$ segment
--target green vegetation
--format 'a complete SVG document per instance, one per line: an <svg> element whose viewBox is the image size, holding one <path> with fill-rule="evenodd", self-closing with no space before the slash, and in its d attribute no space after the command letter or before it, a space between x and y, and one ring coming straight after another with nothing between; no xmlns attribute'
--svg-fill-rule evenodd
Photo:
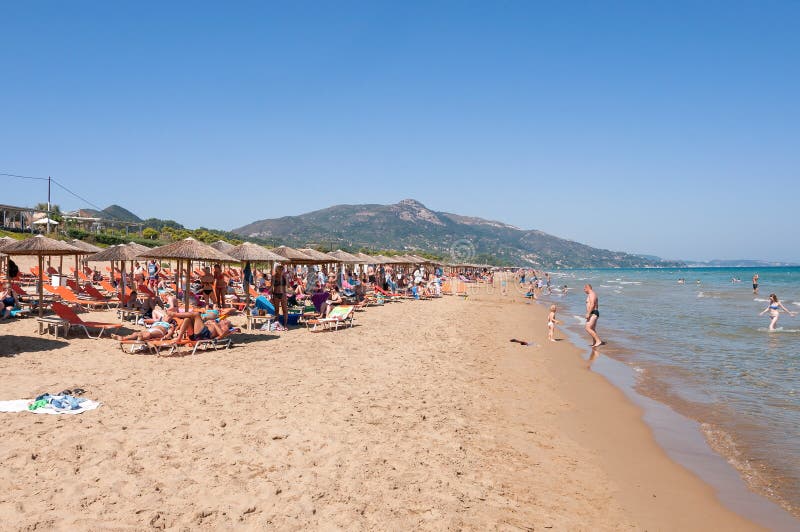
<svg viewBox="0 0 800 532"><path fill-rule="evenodd" d="M25 233L13 231L0 230L0 237L8 236L9 237L17 240L21 240L27 237L31 233Z"/></svg>
<svg viewBox="0 0 800 532"><path fill-rule="evenodd" d="M148 227L143 229L142 234L143 237L149 240L155 240L159 235L159 231L150 227Z"/></svg>

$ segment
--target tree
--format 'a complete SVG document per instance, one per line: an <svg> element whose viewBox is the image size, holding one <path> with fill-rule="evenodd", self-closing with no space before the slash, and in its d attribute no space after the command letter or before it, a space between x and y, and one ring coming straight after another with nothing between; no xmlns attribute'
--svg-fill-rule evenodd
<svg viewBox="0 0 800 532"><path fill-rule="evenodd" d="M61 213L60 206L55 204L51 203L50 207L49 216L50 219L57 222L62 222L63 220ZM34 208L34 210L44 212L48 212L47 203L38 203Z"/></svg>
<svg viewBox="0 0 800 532"><path fill-rule="evenodd" d="M153 228L147 227L142 232L143 237L151 240L155 240L158 236L159 232Z"/></svg>
<svg viewBox="0 0 800 532"><path fill-rule="evenodd" d="M47 203L37 203L33 210L44 212L48 211ZM53 204L51 202L50 209L50 213L55 214L61 214L60 207L59 205Z"/></svg>

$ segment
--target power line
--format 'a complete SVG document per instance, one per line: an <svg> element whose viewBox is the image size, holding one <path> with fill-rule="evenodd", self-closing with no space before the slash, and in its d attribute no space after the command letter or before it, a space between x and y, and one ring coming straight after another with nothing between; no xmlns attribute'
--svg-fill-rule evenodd
<svg viewBox="0 0 800 532"><path fill-rule="evenodd" d="M103 209L69 189L54 179L52 179L52 182L62 189L78 199L98 210L102 211Z"/></svg>
<svg viewBox="0 0 800 532"><path fill-rule="evenodd" d="M28 176L6 173L0 173L0 176L14 177L24 179L44 181L50 181L66 192L88 205L99 211L103 212L102 208L71 190L52 177L40 177ZM111 221L126 221L106 213Z"/></svg>
<svg viewBox="0 0 800 532"><path fill-rule="evenodd" d="M40 180L47 181L48 179L49 178L36 177L20 175L5 173L0 173L0 176L14 177L23 179L36 180Z"/></svg>

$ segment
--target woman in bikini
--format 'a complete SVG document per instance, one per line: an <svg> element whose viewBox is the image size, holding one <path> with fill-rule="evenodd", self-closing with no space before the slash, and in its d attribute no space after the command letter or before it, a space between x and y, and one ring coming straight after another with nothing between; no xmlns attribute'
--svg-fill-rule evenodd
<svg viewBox="0 0 800 532"><path fill-rule="evenodd" d="M206 306L212 309L212 302L214 302L216 298L214 295L214 276L212 275L209 267L204 267L204 274L199 278L201 290L205 297Z"/></svg>
<svg viewBox="0 0 800 532"><path fill-rule="evenodd" d="M769 327L769 331L776 331L776 325L780 316L780 310L787 312L791 317L795 316L795 314L787 309L779 300L776 294L769 294L769 305L758 315L762 315L768 312L771 318L771 321Z"/></svg>
<svg viewBox="0 0 800 532"><path fill-rule="evenodd" d="M283 264L277 264L272 281L272 303L277 312L282 312L283 316L283 322L284 326L288 325L288 313L287 290L287 281L284 272Z"/></svg>
<svg viewBox="0 0 800 532"><path fill-rule="evenodd" d="M329 298L321 304L321 315L327 318L334 307L341 304L343 301L337 287L334 285L328 289Z"/></svg>

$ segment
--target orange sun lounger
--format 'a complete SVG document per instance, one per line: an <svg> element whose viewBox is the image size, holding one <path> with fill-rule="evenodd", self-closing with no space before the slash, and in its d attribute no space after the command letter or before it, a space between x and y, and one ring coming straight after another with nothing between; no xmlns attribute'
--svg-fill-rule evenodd
<svg viewBox="0 0 800 532"><path fill-rule="evenodd" d="M65 286L55 287L48 285L42 285L46 290L54 294L58 295L64 300L88 309L101 307L105 307L107 309L111 309L108 301L104 299L103 300L85 299L79 298L72 290Z"/></svg>
<svg viewBox="0 0 800 532"><path fill-rule="evenodd" d="M83 328L89 338L99 339L105 331L111 329L116 330L123 326L123 324L112 324L108 323L84 321L68 306L58 302L53 302L51 306L52 310L62 319L69 323L70 328L74 326ZM99 334L94 338L89 332L90 328L100 330Z"/></svg>

